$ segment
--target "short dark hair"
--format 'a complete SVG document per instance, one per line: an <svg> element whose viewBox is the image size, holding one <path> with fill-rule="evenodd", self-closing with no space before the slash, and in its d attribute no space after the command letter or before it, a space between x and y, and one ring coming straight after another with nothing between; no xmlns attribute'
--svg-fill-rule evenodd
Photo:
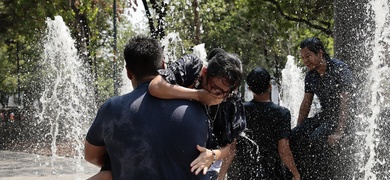
<svg viewBox="0 0 390 180"><path fill-rule="evenodd" d="M155 39L150 37L142 36L136 36L128 41L124 49L124 55L126 66L133 74L135 78L139 79L146 76L153 75L158 75L158 69L162 68L163 58L163 51L159 42Z"/></svg>
<svg viewBox="0 0 390 180"><path fill-rule="evenodd" d="M211 60L214 56L220 53L226 53L226 51L220 48L215 48L211 50L208 54L206 58L207 61Z"/></svg>
<svg viewBox="0 0 390 180"><path fill-rule="evenodd" d="M235 90L240 84L243 78L241 66L241 62L238 56L226 52L224 53L218 53L213 56L208 62L207 71L206 75L208 79L213 77L222 78L228 82L223 82L228 85L229 83L230 87L229 91L231 92Z"/></svg>
<svg viewBox="0 0 390 180"><path fill-rule="evenodd" d="M263 69L265 68L258 67L256 68L254 68L247 76L247 84L253 93L257 94L261 94L267 91L268 88L270 83L271 77L267 70Z"/></svg>
<svg viewBox="0 0 390 180"><path fill-rule="evenodd" d="M325 59L328 60L331 58L325 49L323 44L320 40L320 39L316 37L312 37L304 40L300 43L300 47L301 49L306 48L310 50L312 52L316 54L318 54L320 50L322 50L324 54Z"/></svg>

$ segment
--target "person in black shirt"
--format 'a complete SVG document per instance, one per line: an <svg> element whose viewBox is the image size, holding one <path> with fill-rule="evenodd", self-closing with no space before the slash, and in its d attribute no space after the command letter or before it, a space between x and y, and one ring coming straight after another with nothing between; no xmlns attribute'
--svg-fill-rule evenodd
<svg viewBox="0 0 390 180"><path fill-rule="evenodd" d="M191 164L192 170L197 174L202 171L210 176L211 180L219 177L224 177L231 162L234 156L236 139L240 133L244 130L246 125L245 114L242 101L237 92L239 86L242 78L241 62L237 56L226 52L222 49L216 48L211 51L208 55L208 63L206 68L197 56L190 54L184 56L170 65L165 69L160 71L160 76L157 76L151 83L149 87L150 93L157 97L168 99L180 98L181 99L192 99L203 103L206 112L209 118L210 128L210 134L209 141L206 147L197 147L201 154Z"/></svg>
<svg viewBox="0 0 390 180"><path fill-rule="evenodd" d="M208 63L207 69L203 64L201 59L192 54L187 54L164 69L159 70L160 75L156 76L149 85L149 92L154 96L164 99L191 99L202 103L204 110L208 117L209 129L209 136L206 146L199 145L195 147L201 153L195 160L191 162L191 171L198 175L201 171L208 176L209 179L216 179L219 177L225 177L226 173L235 154L235 147L236 139L240 133L244 130L246 125L245 114L242 101L237 92L242 76L241 62L238 57L219 48L215 48L207 55ZM90 179L97 179L102 178L111 179L111 168L110 159L107 154L100 172Z"/></svg>
<svg viewBox="0 0 390 180"><path fill-rule="evenodd" d="M331 169L333 168L329 163L329 156L328 152L331 152L331 148L343 137L346 129L348 114L348 109L352 88L353 77L349 67L343 62L337 59L332 59L326 51L322 43L319 39L314 37L303 40L300 45L300 53L303 61L308 71L305 77L305 93L300 107L297 125L292 131L290 142L295 158L303 179L329 179L332 175ZM318 97L321 107L321 111L310 118L308 118L314 95Z"/></svg>
<svg viewBox="0 0 390 180"><path fill-rule="evenodd" d="M253 179L276 180L281 180L285 178L284 172L286 168L293 174L293 180L300 180L300 175L296 167L289 144L289 139L291 128L291 117L290 112L287 108L277 105L271 101L271 75L263 68L256 67L247 76L247 83L248 87L253 93L253 99L244 103L247 121L247 128L244 132L248 140L238 142L247 142L247 144L243 143L237 143L237 161L233 161L234 167L238 171L229 177L233 179Z"/></svg>
<svg viewBox="0 0 390 180"><path fill-rule="evenodd" d="M209 178L205 175L192 173L189 164L201 153L196 149L196 145L206 146L208 138L208 118L203 108L199 103L188 100L165 100L157 98L149 94L148 87L151 80L158 75L158 69L163 68L163 61L162 48L155 39L143 37L135 37L126 45L124 53L128 78L132 81L134 90L127 94L110 98L100 107L96 117L87 134L85 144L85 160L102 168L103 163L109 166L108 171L103 170L91 179L105 178L110 179L132 179L153 180L157 179L178 180L205 180Z"/></svg>

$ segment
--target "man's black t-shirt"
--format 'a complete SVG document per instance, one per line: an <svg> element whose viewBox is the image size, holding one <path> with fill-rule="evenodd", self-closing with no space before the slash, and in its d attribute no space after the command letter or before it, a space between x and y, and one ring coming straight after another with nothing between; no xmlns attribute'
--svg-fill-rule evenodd
<svg viewBox="0 0 390 180"><path fill-rule="evenodd" d="M245 131L246 136L252 140L256 144L257 148L252 150L252 154L258 154L258 160L261 175L257 175L263 179L277 179L282 178L283 174L282 167L282 163L278 151L278 141L284 138L289 138L291 130L291 118L290 111L283 107L277 105L272 102L259 102L253 100L245 103L244 104L247 120L247 128Z"/></svg>
<svg viewBox="0 0 390 180"><path fill-rule="evenodd" d="M344 92L351 92L353 79L352 74L348 66L343 62L339 60L335 59L328 59L327 62L327 67L326 72L322 77L318 72L314 70L310 71L306 74L305 81L305 93L314 93L318 97L320 102L323 116L325 115L324 119L330 119L334 121L338 121L339 110L340 102L340 94Z"/></svg>

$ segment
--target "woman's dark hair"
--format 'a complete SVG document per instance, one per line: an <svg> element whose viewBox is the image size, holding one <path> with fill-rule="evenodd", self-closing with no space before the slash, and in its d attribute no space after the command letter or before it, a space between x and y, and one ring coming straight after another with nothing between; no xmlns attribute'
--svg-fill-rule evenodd
<svg viewBox="0 0 390 180"><path fill-rule="evenodd" d="M227 81L225 83L230 85L230 92L234 91L240 84L243 78L241 67L241 62L239 58L235 55L225 52L219 52L221 53L217 53L208 61L207 71L206 75L208 79L214 77L221 78Z"/></svg>
<svg viewBox="0 0 390 180"><path fill-rule="evenodd" d="M220 48L215 48L213 49L209 52L209 53L206 58L207 61L211 60L214 56L220 53L226 53L226 51Z"/></svg>
<svg viewBox="0 0 390 180"><path fill-rule="evenodd" d="M271 77L267 70L264 69L264 68L256 67L258 68L254 68L247 76L247 84L253 93L257 94L261 94L267 91L268 87L269 88Z"/></svg>
<svg viewBox="0 0 390 180"><path fill-rule="evenodd" d="M306 48L310 50L312 52L316 54L318 54L320 50L322 50L325 58L327 60L331 59L330 58L329 54L328 54L319 38L315 37L311 37L304 40L300 43L300 47L301 49Z"/></svg>

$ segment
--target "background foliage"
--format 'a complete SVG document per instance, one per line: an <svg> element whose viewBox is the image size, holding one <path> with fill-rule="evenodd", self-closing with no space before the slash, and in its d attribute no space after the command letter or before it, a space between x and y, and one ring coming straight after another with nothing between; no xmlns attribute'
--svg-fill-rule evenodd
<svg viewBox="0 0 390 180"><path fill-rule="evenodd" d="M306 37L317 36L323 40L332 54L333 40L332 36L333 16L333 1L327 0L323 1L315 0L291 0L287 1L277 0L179 0L164 1L146 0L141 1L131 0L116 0L117 10L117 45L118 53L113 53L114 40L113 13L113 1L103 0L95 0L91 1L79 0L62 1L58 0L51 1L35 0L0 0L0 85L1 101L5 106L7 97L20 91L25 92L24 99L34 99L39 93L39 65L42 49L41 40L46 28L45 19L61 15L71 31L81 58L90 65L96 99L100 103L115 93L113 84L116 78L119 84L121 79L117 77L123 66L122 49L128 38L138 33L148 34L161 39L172 33L177 33L181 40L179 49L175 55L178 59L183 53L192 53L192 47L198 44L204 43L207 51L216 47L220 47L237 54L241 57L245 74L257 65L267 68L278 81L281 77L281 71L284 67L288 55L294 55L299 65L298 45L300 41ZM123 16L126 8L139 9L144 9L145 21L149 29L144 32L135 32L129 20Z"/></svg>

